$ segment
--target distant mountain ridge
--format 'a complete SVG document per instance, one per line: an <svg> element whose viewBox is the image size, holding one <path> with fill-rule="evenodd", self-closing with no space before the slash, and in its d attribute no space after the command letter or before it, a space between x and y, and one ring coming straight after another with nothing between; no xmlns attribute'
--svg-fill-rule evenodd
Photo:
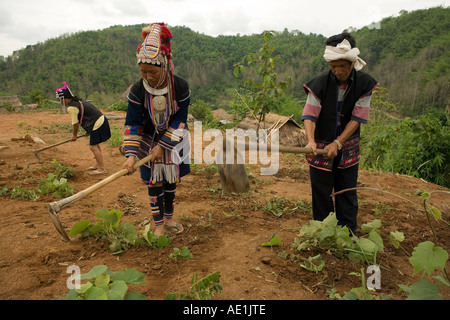
<svg viewBox="0 0 450 320"><path fill-rule="evenodd" d="M135 58L135 49L142 40L140 35L143 25L115 26L98 31L87 31L63 35L17 51L12 55L0 60L0 92L27 96L34 89L42 89L52 100L55 89L67 80L77 95L85 98L112 95L120 96L128 87L140 77ZM402 13L397 17L389 17L381 20L379 29L366 27L352 31L363 59L367 62L366 71L371 73L389 93L392 98L404 108L405 113L412 114L423 111L426 107L443 108L449 104L450 82L450 8L436 7L429 9ZM211 37L194 31L184 26L170 26L174 36L172 45L176 73L187 79L191 87L193 100L201 99L220 107L235 88L241 86L244 80L233 77L233 65L238 62L247 54L258 50L263 42L261 34ZM302 84L328 67L322 57L325 37L317 34L306 35L299 31L283 29L273 39L273 44L284 63L278 67L280 73L289 73L294 81L288 93L298 99L304 98Z"/></svg>

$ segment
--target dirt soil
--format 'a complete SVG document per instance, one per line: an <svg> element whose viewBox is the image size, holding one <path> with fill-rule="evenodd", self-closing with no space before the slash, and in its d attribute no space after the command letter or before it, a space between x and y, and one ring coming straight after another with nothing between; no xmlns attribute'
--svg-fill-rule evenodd
<svg viewBox="0 0 450 320"><path fill-rule="evenodd" d="M94 266L104 264L114 271L133 267L146 275L146 283L132 288L153 300L161 299L169 292L188 292L193 273L203 277L216 271L220 271L223 290L213 298L219 300L328 300L327 290L334 289L341 294L361 285L361 278L350 274L368 266L337 258L324 250L314 249L300 254L305 257L321 253L326 264L322 271L314 273L300 267L299 262L283 258L281 253L297 253L290 247L300 227L312 219L312 212L291 207L279 217L265 211L266 202L284 198L293 203L299 200L309 203L311 199L308 168L303 155L280 154L280 171L274 176L262 176L258 165L249 165L251 191L243 195L223 195L216 168L205 164L192 166L192 171L177 187L175 218L184 224L184 233L172 237L172 244L161 250L137 245L118 255L113 255L105 242L76 237L66 242L57 232L49 216L48 203L62 199L54 196L42 196L36 201L12 199L7 195L0 197L0 300L54 300L67 295L68 265L76 264L84 274ZM125 160L116 147L102 146L108 172L107 176L89 176L87 168L95 163L88 146L88 137L40 152L41 164L32 151L71 137L68 116L55 111L34 112L1 114L0 146L8 147L0 149L0 189L18 186L32 190L53 170L51 164L53 159L72 168L77 175L68 181L77 193L120 170ZM381 264L381 288L377 294L392 295L392 299L404 299L405 295L399 292L397 284L412 284L420 278L414 274L407 258L418 243L428 240L435 241L423 209L423 201L416 191L450 190L422 180L403 175L360 170L359 187L375 188L384 192L361 189L358 193L360 206L358 225L377 219L382 221L381 231L385 246L377 261ZM130 222L140 231L151 219L147 190L137 174L121 178L59 212L60 219L67 233L76 222L83 220L97 221L96 210L104 208L110 209L117 208L124 212L121 222ZM449 221L449 193L434 193L429 201L441 211L445 220ZM438 238L437 244L449 251L450 228L446 224L431 221ZM173 250L187 245L194 258L190 260L174 260L168 257ZM402 231L406 238L399 250L390 245L389 231ZM262 247L275 234L282 240L278 247ZM27 135L42 139L46 144L22 138ZM450 297L449 289L442 288L441 293L446 300ZM124 119L110 120L113 125L122 126ZM124 116L123 112L104 111L108 115Z"/></svg>

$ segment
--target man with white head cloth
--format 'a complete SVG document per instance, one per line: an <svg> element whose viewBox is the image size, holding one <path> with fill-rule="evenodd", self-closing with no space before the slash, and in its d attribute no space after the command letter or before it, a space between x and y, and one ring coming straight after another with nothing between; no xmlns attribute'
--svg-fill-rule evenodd
<svg viewBox="0 0 450 320"><path fill-rule="evenodd" d="M349 33L343 33L331 37L326 40L324 59L329 63L329 70L319 75L303 86L307 95L307 99L302 116L308 141L306 147L312 149L314 153L306 155L309 166L312 191L313 213L313 219L320 221L324 220L331 212L335 212L340 225L347 226L352 235L356 233L357 225L358 202L356 190L348 191L335 196L335 203L330 195L335 192L356 187L358 175L358 165L360 157L360 125L367 123L369 116L371 94L378 84L374 78L365 72L360 71L366 64L359 56L359 52L354 39ZM329 151L326 155L317 154L316 149L325 149Z"/></svg>

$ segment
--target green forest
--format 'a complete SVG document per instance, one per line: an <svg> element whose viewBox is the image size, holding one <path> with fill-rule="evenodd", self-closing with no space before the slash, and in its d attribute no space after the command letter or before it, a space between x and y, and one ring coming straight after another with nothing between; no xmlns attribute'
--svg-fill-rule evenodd
<svg viewBox="0 0 450 320"><path fill-rule="evenodd" d="M450 9L442 6L413 12L402 11L397 16L383 18L375 28L370 26L357 29L351 27L347 30L353 35L361 52L360 57L368 63L364 70L374 76L380 83L380 88L374 94L372 106L372 124L363 127L365 153L363 163L366 168L404 173L423 178L450 188L449 152L450 148L449 117L450 67ZM55 102L54 93L65 80L77 96L94 101L97 106L104 107L117 103L128 87L140 78L135 57L136 48L142 40L140 33L143 25L123 26L119 25L97 31L88 31L66 34L16 51L9 57L0 57L0 95L18 95L24 103L31 102L38 91L48 99ZM223 108L227 110L236 109L237 93L252 94L244 89L245 80L258 77L256 67L250 67L236 76L234 72L236 66L248 55L260 51L265 43L263 34L223 36L213 37L192 30L184 26L169 26L173 34L172 47L175 72L188 81L192 92L192 103L211 109ZM270 43L273 48L272 56L279 58L275 69L280 78L288 75L291 84L274 101L271 111L290 116L300 123L301 113L306 96L301 85L329 67L322 57L326 37L319 34L305 34L298 30L274 30ZM345 30L335 30L339 33Z"/></svg>

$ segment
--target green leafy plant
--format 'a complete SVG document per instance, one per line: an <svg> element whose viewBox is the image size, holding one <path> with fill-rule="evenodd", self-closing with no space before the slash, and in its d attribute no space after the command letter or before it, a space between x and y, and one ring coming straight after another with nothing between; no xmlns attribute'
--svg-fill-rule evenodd
<svg viewBox="0 0 450 320"><path fill-rule="evenodd" d="M122 128L114 124L111 124L110 128L111 132L111 136L106 143L107 143L108 147L112 148L121 146L123 143L123 135Z"/></svg>
<svg viewBox="0 0 450 320"><path fill-rule="evenodd" d="M0 196L4 196L8 194L9 192L9 188L7 187L2 187L0 190Z"/></svg>
<svg viewBox="0 0 450 320"><path fill-rule="evenodd" d="M35 201L39 199L39 195L37 195L35 190L31 190L23 188L19 186L14 186L14 187L10 192L10 197L13 199L18 199Z"/></svg>
<svg viewBox="0 0 450 320"><path fill-rule="evenodd" d="M214 120L214 118L210 107L207 103L202 100L196 100L190 107L190 111L193 116L196 120L201 121L206 125L212 121Z"/></svg>
<svg viewBox="0 0 450 320"><path fill-rule="evenodd" d="M256 117L260 123L264 121L265 115L274 109L276 105L276 101L279 97L283 96L285 91L291 85L291 77L285 73L285 80L279 80L278 75L275 71L276 66L281 60L280 56L271 56L275 50L271 43L272 38L277 34L273 31L265 31L263 35L264 43L257 53L250 53L245 56L240 63L235 64L234 69L234 74L236 78L245 73L247 67L254 67L257 75L258 79L249 78L245 81L244 86L251 94L247 95L244 102L248 109L252 112L252 116Z"/></svg>
<svg viewBox="0 0 450 320"><path fill-rule="evenodd" d="M117 111L127 111L128 105L126 101L119 101L112 104L107 107L108 110Z"/></svg>
<svg viewBox="0 0 450 320"><path fill-rule="evenodd" d="M308 211L310 210L310 205L301 200L296 201L298 202L293 201L288 198L284 197L274 197L271 199L266 199L266 204L263 208L263 212L264 211L278 218L282 217L283 214L288 213L292 213Z"/></svg>
<svg viewBox="0 0 450 320"><path fill-rule="evenodd" d="M414 274L422 273L419 281L410 286L404 285L399 285L400 288L408 294L407 300L441 300L443 299L440 293L441 285L442 284L450 288L450 279L445 269L449 256L448 252L444 249L436 245L430 241L426 241L418 244L414 249L413 253L409 259L410 264L412 265ZM441 283L431 283L429 280L425 279L425 275L431 276L436 271L440 269L444 272L434 277L432 277Z"/></svg>
<svg viewBox="0 0 450 320"><path fill-rule="evenodd" d="M315 256L311 256L306 259L301 263L300 264L301 267L309 271L316 273L320 272L325 266L325 262L322 258L322 254L319 254Z"/></svg>
<svg viewBox="0 0 450 320"><path fill-rule="evenodd" d="M188 247L184 246L181 250L178 248L174 248L172 253L170 254L169 255L170 258L174 260L180 260L178 259L187 260L192 259L193 257L192 253L189 251Z"/></svg>
<svg viewBox="0 0 450 320"><path fill-rule="evenodd" d="M404 241L405 237L403 232L396 231L392 231L394 232L390 232L390 238L393 246L397 249L400 247L400 243Z"/></svg>
<svg viewBox="0 0 450 320"><path fill-rule="evenodd" d="M275 237L277 233L274 233L271 237L268 242L266 242L262 243L262 246L265 247L270 247L277 246L281 244L281 239L279 237Z"/></svg>
<svg viewBox="0 0 450 320"><path fill-rule="evenodd" d="M73 194L73 188L68 185L67 180L75 175L72 169L66 165L58 163L55 159L52 162L52 168L56 171L48 174L46 179L41 178L38 187L32 189L28 189L16 186L9 191L7 187L3 188L1 195L5 195L9 193L12 199L18 199L35 201L40 198L40 194L45 195L50 194L62 198L67 197Z"/></svg>
<svg viewBox="0 0 450 320"><path fill-rule="evenodd" d="M322 221L310 221L310 223L302 226L298 235L294 240L291 246L299 251L306 250L311 247L320 247L330 251L334 255L340 258L345 257L355 262L364 262L368 264L376 264L376 259L379 253L384 251L384 244L380 234L381 221L376 219L361 226L362 231L366 233L365 237L351 237L347 227L338 225L338 221L336 217L335 213L330 213L328 217Z"/></svg>
<svg viewBox="0 0 450 320"><path fill-rule="evenodd" d="M441 211L434 206L429 203L428 202L433 193L441 193L450 194L450 192L438 190L439 191L428 192L424 191L421 193L421 197L423 200L423 204L428 222L429 225L434 237L434 240L437 241L437 237L436 232L431 221L431 215L436 221L440 221L449 225L449 223L442 219L442 215Z"/></svg>
<svg viewBox="0 0 450 320"><path fill-rule="evenodd" d="M59 197L64 198L73 195L74 192L72 187L69 186L66 178L62 177L58 179L57 174L49 173L46 180L42 179L41 180L37 189L40 193L44 195L49 194Z"/></svg>
<svg viewBox="0 0 450 320"><path fill-rule="evenodd" d="M190 290L186 293L167 293L164 298L164 300L211 300L214 295L222 290L222 286L220 283L220 273L221 272L217 271L199 280L197 274L198 273L194 273L192 278Z"/></svg>
<svg viewBox="0 0 450 320"><path fill-rule="evenodd" d="M158 237L151 231L150 230L150 224L147 224L144 230L139 231L141 235L145 241L144 244L154 249L158 249L166 247L171 244L171 240L168 236L164 234Z"/></svg>
<svg viewBox="0 0 450 320"><path fill-rule="evenodd" d="M98 266L94 266L88 273L80 275L80 280L90 280L79 287L81 288L70 289L65 297L64 297L59 300L146 300L146 298L143 294L136 292L128 292L128 284L145 284L145 275L135 269L127 269L113 272L105 265L100 265Z"/></svg>
<svg viewBox="0 0 450 320"><path fill-rule="evenodd" d="M300 251L305 250L311 247L322 247L328 250L336 256L343 257L345 253L345 248L354 248L354 243L350 237L348 228L337 225L337 219L334 213L330 213L328 217L322 221L311 220L310 223L302 226L297 237L296 237L291 245L293 248Z"/></svg>
<svg viewBox="0 0 450 320"><path fill-rule="evenodd" d="M128 222L120 223L120 219L123 213L122 211L115 209L109 210L104 208L97 211L96 217L102 219L94 224L87 220L80 221L74 224L68 235L70 238L80 234L82 238L87 237L93 237L100 240L104 240L110 243L109 249L115 254L121 253L131 246L138 245L145 245L157 249L168 246L171 242L170 238L165 235L157 237L154 233L150 231L150 224L146 225L145 229L138 232L134 226Z"/></svg>
<svg viewBox="0 0 450 320"><path fill-rule="evenodd" d="M110 210L106 209L97 210L96 217L103 219L94 224L93 224L88 220L77 222L71 229L68 235L69 237L73 237L79 234L83 237L95 237L96 239L107 240L110 244L109 249L117 254L122 252L130 246L142 243L143 241L138 236L138 234L134 226L127 222L123 223L120 223L120 218L122 214L121 210L114 209Z"/></svg>
<svg viewBox="0 0 450 320"><path fill-rule="evenodd" d="M448 151L450 148L450 126L441 119L435 116L429 114L420 116L416 119L409 119L399 120L393 124L373 125L363 128L362 141L362 146L366 151L362 156L362 165L366 168L405 174L415 177L422 178L426 180L446 187L450 187L450 156ZM395 135L396 139L392 139Z"/></svg>
<svg viewBox="0 0 450 320"><path fill-rule="evenodd" d="M71 167L66 164L59 163L56 159L53 159L52 162L52 167L55 171L54 172L55 177L58 179L64 178L69 179L75 176L75 173Z"/></svg>

